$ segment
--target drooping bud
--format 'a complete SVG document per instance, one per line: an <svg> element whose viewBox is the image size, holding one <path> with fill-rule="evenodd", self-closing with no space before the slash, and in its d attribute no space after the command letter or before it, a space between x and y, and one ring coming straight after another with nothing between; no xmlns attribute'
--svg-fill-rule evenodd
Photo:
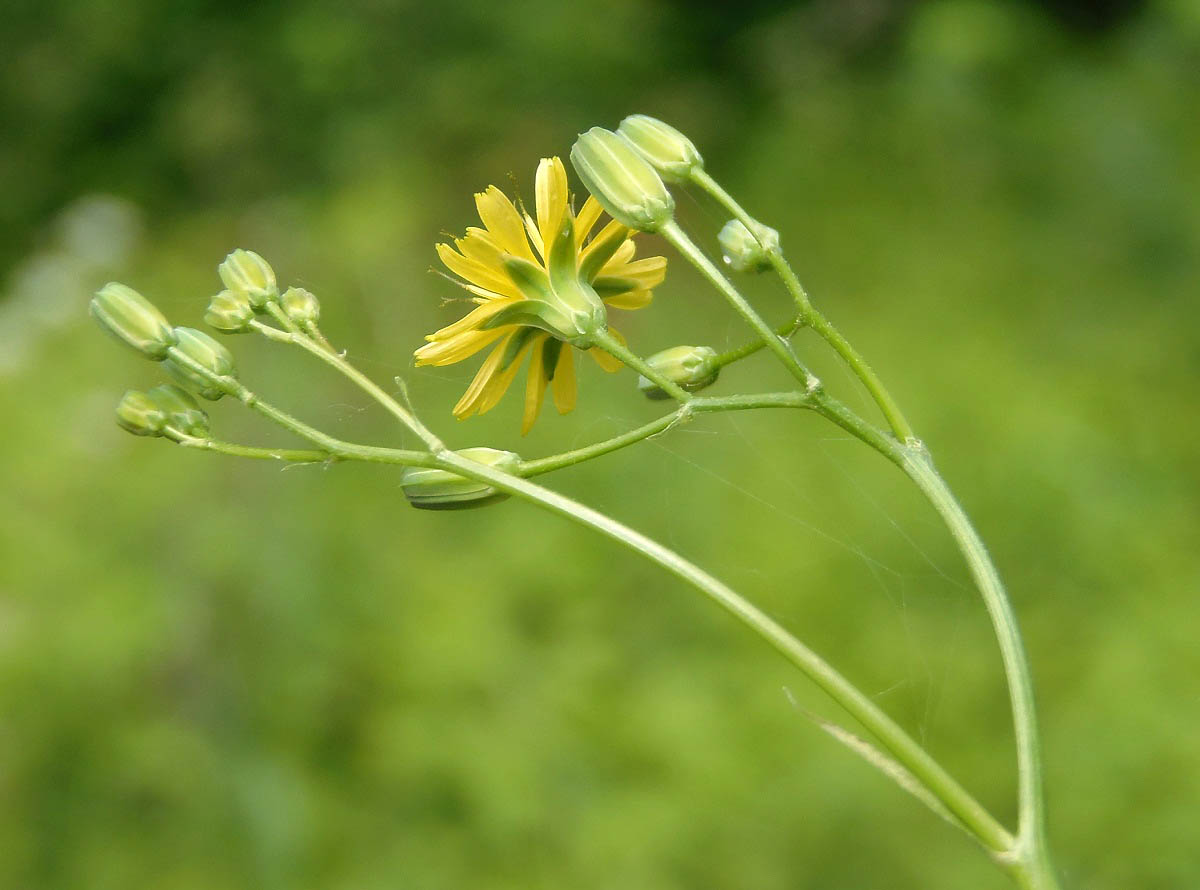
<svg viewBox="0 0 1200 890"><path fill-rule="evenodd" d="M232 355L225 347L204 332L192 328L178 327L174 329L177 350L214 376L236 377L236 370ZM166 363L168 371L184 384L193 388L205 399L217 401L226 393L206 377L171 356Z"/></svg>
<svg viewBox="0 0 1200 890"><path fill-rule="evenodd" d="M571 151L572 163L588 190L614 219L627 226L645 232L656 232L673 218L674 201L657 172L623 136L597 126L579 136Z"/></svg>
<svg viewBox="0 0 1200 890"><path fill-rule="evenodd" d="M212 298L204 316L205 323L215 329L224 333L238 333L250 331L250 323L255 313L248 300L245 296L230 290L224 290Z"/></svg>
<svg viewBox="0 0 1200 890"><path fill-rule="evenodd" d="M119 426L132 434L140 436L161 436L168 417L160 406L146 393L130 389L122 397L116 409L116 419Z"/></svg>
<svg viewBox="0 0 1200 890"><path fill-rule="evenodd" d="M740 272L761 272L770 268L770 254L778 251L780 244L779 234L775 229L756 222L753 232L741 220L733 219L726 223L719 233L718 239L721 246L724 261L733 269Z"/></svg>
<svg viewBox="0 0 1200 890"><path fill-rule="evenodd" d="M304 288L290 287L281 295L280 304L291 321L302 326L307 325L314 325L318 322L320 313L320 306L316 296Z"/></svg>
<svg viewBox="0 0 1200 890"><path fill-rule="evenodd" d="M720 368L715 362L717 355L713 349L705 346L684 346L668 348L649 357L646 361L656 371L685 390L691 392L705 388L717 380ZM669 398L668 394L654 382L639 374L638 387L648 399L659 400Z"/></svg>
<svg viewBox="0 0 1200 890"><path fill-rule="evenodd" d="M694 170L703 169L703 159L693 143L678 130L655 118L639 114L626 117L620 124L617 132L628 140L633 146L659 173L668 182L676 183L687 181Z"/></svg>
<svg viewBox="0 0 1200 890"><path fill-rule="evenodd" d="M209 432L208 416L190 394L174 384L163 384L151 389L147 394L149 398L165 416L165 425L188 435L196 437L206 437Z"/></svg>
<svg viewBox="0 0 1200 890"><path fill-rule="evenodd" d="M165 358L168 350L174 343L174 336L170 324L158 309L147 299L131 288L116 282L111 282L96 292L89 305L90 313L104 329L148 358L159 362Z"/></svg>
<svg viewBox="0 0 1200 890"><path fill-rule="evenodd" d="M278 291L274 272L270 265L257 253L243 249L236 249L228 255L218 268L221 279L229 290L246 298L255 311L262 311L268 302L278 297Z"/></svg>
<svg viewBox="0 0 1200 890"><path fill-rule="evenodd" d="M418 467L406 467L401 478L401 487L410 504L418 509L441 510L462 509L478 507L505 499L507 495L485 483L470 479L442 469ZM507 472L514 472L520 462L520 457L515 453L484 447L474 447L456 451L458 456Z"/></svg>

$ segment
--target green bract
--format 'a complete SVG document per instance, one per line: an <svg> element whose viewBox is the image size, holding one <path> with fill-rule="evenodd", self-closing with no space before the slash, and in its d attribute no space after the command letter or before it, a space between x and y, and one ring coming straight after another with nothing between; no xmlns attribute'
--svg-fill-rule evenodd
<svg viewBox="0 0 1200 890"><path fill-rule="evenodd" d="M212 375L220 377L236 377L236 370L232 355L224 346L202 331L185 327L174 328L177 351ZM183 383L195 389L203 398L216 401L226 393L209 379L177 358L173 356L167 359L166 365L169 372Z"/></svg>
<svg viewBox="0 0 1200 890"><path fill-rule="evenodd" d="M589 191L612 217L622 224L641 231L656 232L673 219L674 201L659 175L629 141L622 136L599 127L595 127L579 136L571 151L572 163Z"/></svg>
<svg viewBox="0 0 1200 890"><path fill-rule="evenodd" d="M116 418L118 425L130 433L141 436L161 436L167 421L166 414L147 393L130 389L122 397L116 409Z"/></svg>
<svg viewBox="0 0 1200 890"><path fill-rule="evenodd" d="M274 272L270 265L255 252L243 249L236 249L228 255L218 268L219 275L227 288L234 293L243 296L257 312L263 310L267 303L279 296Z"/></svg>
<svg viewBox="0 0 1200 890"><path fill-rule="evenodd" d="M770 268L770 254L779 250L780 243L779 235L776 230L757 222L753 232L739 219L731 219L721 230L718 237L724 260L734 271L745 272L760 272Z"/></svg>
<svg viewBox="0 0 1200 890"><path fill-rule="evenodd" d="M190 394L174 384L163 384L151 389L147 396L166 417L166 425L187 435L197 437L207 436L209 432L208 416Z"/></svg>
<svg viewBox="0 0 1200 890"><path fill-rule="evenodd" d="M90 312L104 329L148 358L158 361L165 359L174 339L171 326L159 310L147 299L131 288L116 282L111 282L96 292L89 305Z"/></svg>
<svg viewBox="0 0 1200 890"><path fill-rule="evenodd" d="M717 353L709 347L681 345L664 350L649 357L646 361L654 370L687 391L698 391L717 381L720 369L715 363ZM649 399L660 400L669 398L668 394L655 383L644 376L638 376L638 388Z"/></svg>
<svg viewBox="0 0 1200 890"><path fill-rule="evenodd" d="M401 477L402 490L411 505L419 509L440 510L463 509L477 507L503 500L507 495L486 484L442 469L418 467L407 467ZM484 447L474 447L456 451L458 456L507 472L514 472L521 458L515 453Z"/></svg>
<svg viewBox="0 0 1200 890"><path fill-rule="evenodd" d="M682 182L688 180L694 170L703 169L703 159L693 143L679 131L659 120L645 115L632 115L621 121L617 132L628 140L633 146L657 171L667 182Z"/></svg>

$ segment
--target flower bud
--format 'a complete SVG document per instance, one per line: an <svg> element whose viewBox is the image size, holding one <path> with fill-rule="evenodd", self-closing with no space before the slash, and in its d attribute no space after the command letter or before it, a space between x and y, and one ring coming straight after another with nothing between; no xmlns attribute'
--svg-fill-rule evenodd
<svg viewBox="0 0 1200 890"><path fill-rule="evenodd" d="M159 361L164 359L170 346L174 345L174 336L170 324L158 309L144 297L132 289L120 283L111 282L96 292L89 305L90 312L104 329L148 358Z"/></svg>
<svg viewBox="0 0 1200 890"><path fill-rule="evenodd" d="M314 325L318 322L320 311L319 300L310 292L304 288L290 287L283 294L280 299L280 304L291 321L301 326Z"/></svg>
<svg viewBox="0 0 1200 890"><path fill-rule="evenodd" d="M694 170L703 169L703 159L693 143L678 130L654 118L640 114L626 117L617 129L666 181L675 183L687 181Z"/></svg>
<svg viewBox="0 0 1200 890"><path fill-rule="evenodd" d="M473 508L503 500L507 495L484 483L438 468L409 467L404 470L401 480L401 487L410 504L418 509L443 510ZM458 456L507 472L514 472L521 458L515 453L484 447L474 447L456 451Z"/></svg>
<svg viewBox="0 0 1200 890"><path fill-rule="evenodd" d="M267 303L279 296L274 272L269 264L258 254L244 249L236 249L219 265L218 271L222 281L230 291L247 299L251 306L257 311L263 310Z"/></svg>
<svg viewBox="0 0 1200 890"><path fill-rule="evenodd" d="M674 201L657 172L624 137L598 126L579 136L571 152L572 163L588 190L615 220L634 229L649 232L657 231L673 219Z"/></svg>
<svg viewBox="0 0 1200 890"><path fill-rule="evenodd" d="M204 332L192 328L178 327L173 330L177 340L176 349L213 375L231 377L236 377L236 370L231 353L222 345ZM224 396L224 391L206 377L172 357L167 359L166 365L169 372L183 383L195 389L203 398L215 401Z"/></svg>
<svg viewBox="0 0 1200 890"><path fill-rule="evenodd" d="M755 223L755 228L753 232L739 220L733 219L726 223L719 233L718 239L721 246L724 261L736 271L743 272L760 272L770 268L770 253L778 251L780 243L778 231L760 223Z"/></svg>
<svg viewBox="0 0 1200 890"><path fill-rule="evenodd" d="M720 368L715 362L717 355L713 349L705 346L688 346L684 345L666 349L649 357L646 362L656 371L685 390L691 392L705 388L717 380ZM670 396L655 383L642 375L638 377L638 388L648 399L661 400Z"/></svg>
<svg viewBox="0 0 1200 890"><path fill-rule="evenodd" d="M165 425L188 435L196 437L207 437L209 430L208 416L189 393L174 384L163 384L151 389L147 394L149 398L165 416Z"/></svg>
<svg viewBox="0 0 1200 890"><path fill-rule="evenodd" d="M205 323L217 330L228 334L246 332L250 330L250 322L254 316L254 311L246 297L230 290L224 290L212 298L204 316Z"/></svg>
<svg viewBox="0 0 1200 890"><path fill-rule="evenodd" d="M148 394L140 391L130 390L122 397L116 409L116 419L119 426L132 434L140 436L161 436L168 417Z"/></svg>

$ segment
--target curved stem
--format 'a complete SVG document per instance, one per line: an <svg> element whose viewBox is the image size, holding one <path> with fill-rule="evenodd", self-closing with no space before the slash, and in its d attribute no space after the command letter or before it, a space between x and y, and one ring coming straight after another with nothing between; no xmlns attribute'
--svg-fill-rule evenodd
<svg viewBox="0 0 1200 890"><path fill-rule="evenodd" d="M290 330L286 332L280 331L256 321L251 322L252 327L271 339L296 345L335 368L373 398L405 426L420 437L430 451L438 451L446 448L441 440L412 413L401 405L368 377L359 371L326 343L319 343L300 331L275 304L268 304L269 309L277 310L279 323L290 325Z"/></svg>
<svg viewBox="0 0 1200 890"><path fill-rule="evenodd" d="M1015 736L1018 777L1018 839L1008 863L1015 874L1037 882L1027 885L1041 889L1058 887L1051 864L1045 825L1045 810L1041 756L1029 662L1013 608L984 543L923 448L900 443L868 424L828 394L820 393L814 397L814 409L864 441L897 465L917 486L941 516L955 540L982 597L998 641L1010 697Z"/></svg>
<svg viewBox="0 0 1200 890"><path fill-rule="evenodd" d="M778 246L765 245L760 242L772 266L793 298L802 317L846 362L876 402L896 437L903 442L915 437L913 431L896 402L871 367L824 315L813 307L806 291ZM753 234L757 233L759 223L745 211L739 203L701 168L692 172L692 181L718 201Z"/></svg>
<svg viewBox="0 0 1200 890"><path fill-rule="evenodd" d="M717 355L711 364L717 368L721 368L750 356L762 350L768 344L759 339ZM773 329L775 334L780 337L788 337L805 323L801 318L797 317Z"/></svg>
<svg viewBox="0 0 1200 890"><path fill-rule="evenodd" d="M814 391L820 386L819 381L797 358L786 341L772 329L676 223L672 219L658 233L665 238L714 285L735 310L758 335L761 340L808 391Z"/></svg>
<svg viewBox="0 0 1200 890"><path fill-rule="evenodd" d="M521 462L517 472L519 476L530 477L578 464L623 448L664 432L679 424L686 423L696 414L774 407L808 407L810 397L804 394L780 392L754 395L723 397L694 397L675 411L614 437L559 454Z"/></svg>
<svg viewBox="0 0 1200 890"><path fill-rule="evenodd" d="M988 849L1000 857L1010 852L1014 838L952 776L878 706L824 660L775 621L729 587L673 551L613 519L546 488L451 453L444 453L437 458L437 465L529 501L626 546L695 587L769 643L869 731L874 737L949 809L952 814Z"/></svg>
<svg viewBox="0 0 1200 890"><path fill-rule="evenodd" d="M658 371L630 350L607 329L602 329L591 334L590 339L592 343L657 385L662 390L681 403L686 403L692 400L693 396Z"/></svg>

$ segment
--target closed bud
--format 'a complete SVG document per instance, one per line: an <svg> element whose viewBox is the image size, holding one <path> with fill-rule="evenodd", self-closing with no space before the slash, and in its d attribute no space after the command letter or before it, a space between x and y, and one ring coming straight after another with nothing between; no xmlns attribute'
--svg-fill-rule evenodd
<svg viewBox="0 0 1200 890"><path fill-rule="evenodd" d="M116 409L116 419L119 426L129 432L139 436L161 436L167 420L166 414L147 393L131 390L124 394Z"/></svg>
<svg viewBox="0 0 1200 890"><path fill-rule="evenodd" d="M690 393L705 388L717 380L721 368L715 363L717 355L713 349L705 346L676 346L654 354L647 359L647 363L657 372ZM661 400L670 396L655 383L642 375L638 377L638 388L648 399Z"/></svg>
<svg viewBox="0 0 1200 890"><path fill-rule="evenodd" d="M104 329L148 358L159 361L166 358L168 350L174 343L174 334L168 321L152 303L136 291L120 283L111 282L96 292L89 305L89 311Z"/></svg>
<svg viewBox="0 0 1200 890"><path fill-rule="evenodd" d="M597 126L579 136L571 151L572 163L588 190L615 220L634 229L649 232L657 231L672 220L675 202L657 172L623 136Z"/></svg>
<svg viewBox="0 0 1200 890"><path fill-rule="evenodd" d="M230 290L224 290L212 298L204 316L205 323L216 330L226 333L238 333L250 331L250 323L255 313L246 297Z"/></svg>
<svg viewBox="0 0 1200 890"><path fill-rule="evenodd" d="M192 328L178 327L173 330L177 340L176 347L179 352L200 366L210 374L220 377L236 377L236 370L231 353L222 345L204 332ZM169 357L166 363L168 371L184 384L193 388L204 398L215 401L225 395L224 390L196 370L180 362L174 357Z"/></svg>
<svg viewBox="0 0 1200 890"><path fill-rule="evenodd" d="M760 272L770 268L770 254L777 252L780 246L779 233L774 229L756 222L753 232L741 220L733 219L726 223L719 233L718 239L721 246L724 260L734 271L745 272Z"/></svg>
<svg viewBox="0 0 1200 890"><path fill-rule="evenodd" d="M314 325L319 321L320 306L316 296L304 288L290 287L281 295L280 304L291 321L302 326L309 325Z"/></svg>
<svg viewBox="0 0 1200 890"><path fill-rule="evenodd" d="M633 146L659 173L667 182L683 182L689 179L693 171L703 168L703 159L693 143L679 131L657 119L641 114L627 117L620 123L617 132L628 140Z"/></svg>
<svg viewBox="0 0 1200 890"><path fill-rule="evenodd" d="M470 479L442 469L418 467L409 467L404 470L401 480L401 487L410 504L419 509L444 510L474 508L502 500L508 496L485 483ZM456 451L458 456L507 472L514 472L521 461L517 454L485 447L474 447Z"/></svg>
<svg viewBox="0 0 1200 890"><path fill-rule="evenodd" d="M228 255L218 268L220 278L230 291L247 299L251 306L257 311L263 310L266 304L278 296L278 291L274 271L268 263L255 252L242 249L236 249Z"/></svg>
<svg viewBox="0 0 1200 890"><path fill-rule="evenodd" d="M147 395L154 404L165 416L165 425L192 437L207 437L209 430L208 416L190 394L174 384L163 384L151 389Z"/></svg>

